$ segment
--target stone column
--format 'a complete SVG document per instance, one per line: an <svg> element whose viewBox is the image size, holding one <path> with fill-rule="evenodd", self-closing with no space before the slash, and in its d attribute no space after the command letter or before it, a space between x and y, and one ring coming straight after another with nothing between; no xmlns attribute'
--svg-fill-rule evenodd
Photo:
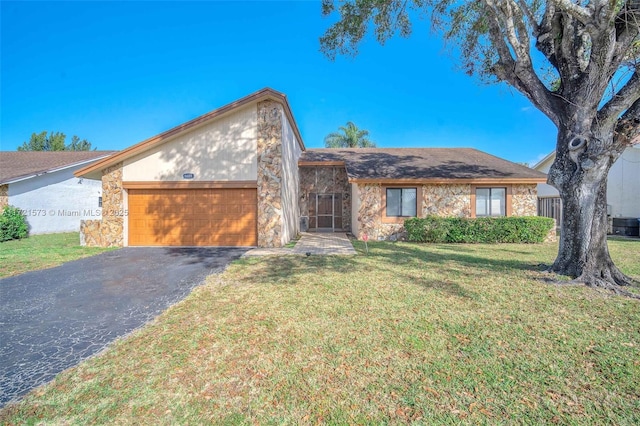
<svg viewBox="0 0 640 426"><path fill-rule="evenodd" d="M4 208L5 206L9 205L8 188L8 184L3 184L5 185L0 185L0 213Z"/></svg>
<svg viewBox="0 0 640 426"><path fill-rule="evenodd" d="M381 184L358 184L360 206L358 211L359 233L361 238L365 233L370 240L376 240L382 235L380 231L381 225L381 219L380 215L381 209Z"/></svg>
<svg viewBox="0 0 640 426"><path fill-rule="evenodd" d="M118 163L103 170L102 181L102 220L85 220L81 221L80 230L81 245L104 247L122 247L124 239L123 236L125 212L124 209L124 199L122 179L122 163Z"/></svg>
<svg viewBox="0 0 640 426"><path fill-rule="evenodd" d="M522 185L512 185L512 216L537 216L537 184L524 184Z"/></svg>
<svg viewBox="0 0 640 426"><path fill-rule="evenodd" d="M282 225L283 221L282 200L282 175L283 171L282 158L282 135L283 131L282 114L282 106L276 102L268 100L258 103L257 156L258 236L258 247L282 247Z"/></svg>

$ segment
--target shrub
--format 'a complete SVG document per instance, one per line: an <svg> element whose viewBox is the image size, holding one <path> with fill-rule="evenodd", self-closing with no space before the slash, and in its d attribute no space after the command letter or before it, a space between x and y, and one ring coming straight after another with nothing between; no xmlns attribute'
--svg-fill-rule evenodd
<svg viewBox="0 0 640 426"><path fill-rule="evenodd" d="M1 215L0 216L0 242L16 239L26 238L28 235L28 225L25 217L19 208L12 206L5 206Z"/></svg>
<svg viewBox="0 0 640 426"><path fill-rule="evenodd" d="M448 223L435 216L429 216L425 218L412 218L405 221L405 229L407 232L408 241L440 243L446 242L448 233L450 227Z"/></svg>
<svg viewBox="0 0 640 426"><path fill-rule="evenodd" d="M462 218L454 217L446 218L431 216L423 218L414 218L404 221L408 240L413 242L448 243L538 243L543 242L554 225L553 219L545 217L504 217Z"/></svg>

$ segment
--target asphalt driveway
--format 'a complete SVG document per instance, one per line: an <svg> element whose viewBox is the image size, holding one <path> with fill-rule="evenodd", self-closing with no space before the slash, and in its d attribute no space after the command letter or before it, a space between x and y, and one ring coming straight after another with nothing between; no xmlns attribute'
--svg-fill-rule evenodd
<svg viewBox="0 0 640 426"><path fill-rule="evenodd" d="M31 272L0 280L0 407L25 394L32 389L53 379L59 372L76 365L82 360L100 351L117 338L127 334L155 317L171 305L181 300L209 274L223 270L229 262L241 256L248 249L236 248L125 248L68 263L51 269Z"/></svg>

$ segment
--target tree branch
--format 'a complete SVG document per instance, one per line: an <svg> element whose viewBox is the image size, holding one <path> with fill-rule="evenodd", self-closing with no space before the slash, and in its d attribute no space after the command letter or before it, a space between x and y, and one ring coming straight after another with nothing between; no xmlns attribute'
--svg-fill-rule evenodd
<svg viewBox="0 0 640 426"><path fill-rule="evenodd" d="M623 147L634 145L640 143L640 99L636 99L634 103L630 106L618 121L614 131L614 140Z"/></svg>
<svg viewBox="0 0 640 426"><path fill-rule="evenodd" d="M557 70L560 68L557 60L555 48L555 41L554 28L558 28L555 6L550 2L546 2L545 11L535 34L536 40L536 47Z"/></svg>
<svg viewBox="0 0 640 426"><path fill-rule="evenodd" d="M631 107L640 97L640 71L636 68L633 74L627 82L599 111L597 118L598 122L605 124L613 124L623 112L628 111Z"/></svg>
<svg viewBox="0 0 640 426"><path fill-rule="evenodd" d="M593 20L592 13L590 10L575 3L570 0L550 0L550 4L551 3L555 4L559 9L565 11L584 25L589 25Z"/></svg>
<svg viewBox="0 0 640 426"><path fill-rule="evenodd" d="M523 36L524 40L519 40L513 15L514 7L521 13L517 5L511 0L506 3L502 3L500 9L493 0L486 0L489 29L489 36L493 45L497 50L499 58L498 63L494 68L494 72L499 79L506 81L520 91L539 109L557 125L560 123L554 104L556 101L538 77L533 68L529 50L530 40L525 28ZM500 19L501 15L505 18Z"/></svg>

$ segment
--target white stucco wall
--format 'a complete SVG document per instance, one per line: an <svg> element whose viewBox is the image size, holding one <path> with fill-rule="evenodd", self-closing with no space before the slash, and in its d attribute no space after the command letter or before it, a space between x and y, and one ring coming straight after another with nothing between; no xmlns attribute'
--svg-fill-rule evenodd
<svg viewBox="0 0 640 426"><path fill-rule="evenodd" d="M284 110L281 114L283 123L282 146L282 191L283 225L282 244L288 243L299 231L300 214L298 205L299 193L299 184L298 161L302 151L291 125L288 120Z"/></svg>
<svg viewBox="0 0 640 426"><path fill-rule="evenodd" d="M559 195L558 191L552 186L545 183L540 183L542 184L537 184L537 191L538 197L542 198L547 197L558 197ZM548 174L549 170L556 156L552 156L552 157L534 167L537 170L546 174Z"/></svg>
<svg viewBox="0 0 640 426"><path fill-rule="evenodd" d="M30 234L37 234L67 232L78 232L80 228L80 221L84 219L101 219L101 210L97 202L102 193L102 182L96 180L80 179L73 176L73 169L67 169L9 184L9 204L17 207L23 210L30 228Z"/></svg>
<svg viewBox="0 0 640 426"><path fill-rule="evenodd" d="M189 181L216 181L257 180L257 109L254 103L229 114L218 118L212 122L177 137L165 143L125 161L123 168L123 181L184 181L183 173L194 173L194 178Z"/></svg>
<svg viewBox="0 0 640 426"><path fill-rule="evenodd" d="M608 176L607 197L607 202L611 207L611 216L616 217L633 217L640 218L640 147L632 147L626 149L621 156L611 168Z"/></svg>
<svg viewBox="0 0 640 426"><path fill-rule="evenodd" d="M636 146L627 148L618 160L614 163L609 172L607 190L607 204L611 206L611 217L640 217L640 146ZM538 184L538 197L558 196L558 190L547 184ZM555 158L555 156L537 165L535 169L544 173L548 172Z"/></svg>

